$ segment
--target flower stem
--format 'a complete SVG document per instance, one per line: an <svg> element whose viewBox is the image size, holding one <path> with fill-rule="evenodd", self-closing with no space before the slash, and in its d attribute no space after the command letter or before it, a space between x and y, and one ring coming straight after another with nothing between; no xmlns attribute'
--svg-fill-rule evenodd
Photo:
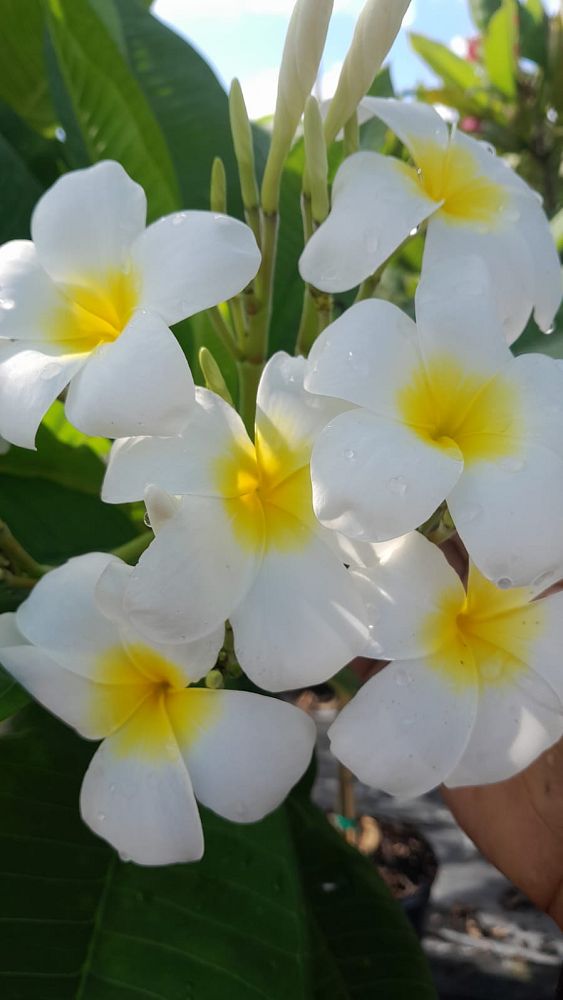
<svg viewBox="0 0 563 1000"><path fill-rule="evenodd" d="M37 580L47 572L50 567L44 566L37 562L23 547L17 540L5 522L0 520L0 550L8 560L9 565L14 572L9 574L15 579L22 573ZM4 578L8 575L5 571Z"/></svg>
<svg viewBox="0 0 563 1000"><path fill-rule="evenodd" d="M234 340L233 335L229 327L225 321L218 307L214 307L208 310L208 314L210 318L214 328L222 343L233 359L237 360L242 356Z"/></svg>
<svg viewBox="0 0 563 1000"><path fill-rule="evenodd" d="M244 360L237 363L239 387L239 404L238 409L250 437L254 441L254 427L256 408L257 389L264 366L264 360L256 361Z"/></svg>

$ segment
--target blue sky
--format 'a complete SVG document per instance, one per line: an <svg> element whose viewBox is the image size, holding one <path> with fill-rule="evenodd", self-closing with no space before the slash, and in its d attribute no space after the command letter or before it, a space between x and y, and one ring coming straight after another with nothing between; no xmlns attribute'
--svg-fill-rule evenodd
<svg viewBox="0 0 563 1000"><path fill-rule="evenodd" d="M155 0L152 10L156 15L190 40L208 60L227 86L233 76L239 76L252 117L258 117L274 110L277 74L286 28L294 0ZM476 33L469 15L467 0L412 0L404 26L390 54L391 67L395 86L400 91L411 89L419 82L432 79L424 65L412 51L408 41L408 30L416 31L459 48L464 38ZM340 67L353 32L356 18L364 0L335 0L334 10L321 71L321 96L329 97L334 89ZM544 0L547 7L553 8L560 0Z"/></svg>

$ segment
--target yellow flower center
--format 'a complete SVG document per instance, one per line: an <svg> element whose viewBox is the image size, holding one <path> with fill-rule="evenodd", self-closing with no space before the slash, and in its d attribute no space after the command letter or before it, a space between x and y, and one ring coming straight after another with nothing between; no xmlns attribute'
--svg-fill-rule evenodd
<svg viewBox="0 0 563 1000"><path fill-rule="evenodd" d="M108 272L97 280L90 279L82 285L65 286L64 291L67 302L47 317L47 330L50 340L67 349L67 353L81 353L90 352L101 343L110 342L118 338L129 320L139 300L139 281L135 271L131 269L127 271L116 270Z"/></svg>
<svg viewBox="0 0 563 1000"><path fill-rule="evenodd" d="M528 588L500 589L481 575L475 566L471 565L465 601L460 605L458 591L450 589L443 592L437 611L429 615L423 626L423 640L432 643L437 651L429 656L432 665L457 687L462 688L474 682L476 668L481 685L502 685L510 682L515 675L527 670L531 646L541 633L544 625L544 615L541 602L533 601L533 592Z"/></svg>
<svg viewBox="0 0 563 1000"><path fill-rule="evenodd" d="M302 456L296 456L285 440L280 428L271 428L266 435L257 428L255 447L247 440L237 442L230 454L221 458L216 465L216 481L238 542L249 551L255 551L265 545L287 551L300 548L308 536L310 527L316 523L312 505L312 494L308 456L304 465Z"/></svg>
<svg viewBox="0 0 563 1000"><path fill-rule="evenodd" d="M518 396L513 386L501 374L488 381L481 375L470 371L464 371L456 359L444 353L431 358L424 368L422 364L398 391L397 400L399 411L404 421L425 442L469 463L486 460L490 461L517 456L520 448L521 415Z"/></svg>
<svg viewBox="0 0 563 1000"><path fill-rule="evenodd" d="M467 222L479 224L491 224L506 206L507 196L504 188L484 175L477 160L470 151L450 143L445 151L439 144L429 141L422 141L416 144L415 156L417 167L418 182L428 196L436 202L443 202L440 212L455 222Z"/></svg>
<svg viewBox="0 0 563 1000"><path fill-rule="evenodd" d="M220 710L218 701L210 690L187 687L185 678L176 665L149 647L140 643L129 646L117 646L109 650L99 658L94 678L94 694L91 707L92 720L98 729L115 733L113 742L116 752L125 756L131 753L153 760L177 756L178 749L175 736L184 748L195 740L213 722Z"/></svg>

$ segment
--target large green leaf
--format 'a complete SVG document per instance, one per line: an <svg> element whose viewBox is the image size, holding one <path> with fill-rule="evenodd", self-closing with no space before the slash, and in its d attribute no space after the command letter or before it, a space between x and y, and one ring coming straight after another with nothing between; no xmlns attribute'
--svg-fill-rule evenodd
<svg viewBox="0 0 563 1000"><path fill-rule="evenodd" d="M32 210L43 189L23 159L4 136L0 134L0 189L2 193L2 210L0 214L0 243L17 238L29 238L29 222Z"/></svg>
<svg viewBox="0 0 563 1000"><path fill-rule="evenodd" d="M518 36L518 6L515 0L503 0L501 7L494 13L487 26L483 42L483 50L485 67L491 83L495 88L508 98L513 99L516 95L517 54Z"/></svg>
<svg viewBox="0 0 563 1000"><path fill-rule="evenodd" d="M178 209L180 201L175 173L161 130L137 82L127 66L106 27L85 0L50 0L49 26L52 48L56 56L55 95L59 97L59 108L63 124L70 134L78 127L81 142L91 163L106 158L118 160L133 178L141 184L147 193L150 219ZM60 81L67 92L60 102Z"/></svg>
<svg viewBox="0 0 563 1000"><path fill-rule="evenodd" d="M0 994L24 1000L187 1000L251 1000L255 997L267 1000L398 1000L435 1000L426 964L407 922L368 863L344 844L300 787L287 805L257 824L241 826L228 823L202 809L206 846L205 858L199 864L150 869L123 863L80 822L77 806L80 782L92 753L91 746L34 705L22 712L0 740L0 787L2 875L0 879L0 917L4 930L0 943Z"/></svg>
<svg viewBox="0 0 563 1000"><path fill-rule="evenodd" d="M153 869L121 863L110 849L88 831L79 820L77 805L80 782L92 750L70 731L35 708L24 712L14 732L0 739L1 878L0 909L3 931L0 941L0 995L25 1000L143 1000L148 997L163 1000L254 1000L306 1000L309 996L305 958L307 929L289 830L283 809L256 825L242 827L227 823L212 814L204 812L206 852L202 863Z"/></svg>
<svg viewBox="0 0 563 1000"><path fill-rule="evenodd" d="M211 168L214 156L220 156L225 164L228 183L228 205L230 214L241 215L242 208L230 131L227 97L211 68L185 40L155 18L138 3L130 0L117 0L116 4L130 67L165 137L179 182L183 207L209 209L209 189Z"/></svg>
<svg viewBox="0 0 563 1000"><path fill-rule="evenodd" d="M447 46L415 33L410 33L409 38L412 46L415 51L445 83L458 87L465 91L470 91L473 98L478 100L478 92L483 89L483 78L477 64L471 62L458 56Z"/></svg>
<svg viewBox="0 0 563 1000"><path fill-rule="evenodd" d="M2 57L0 61L0 98L8 104L34 128L38 130L52 129L56 122L46 79L43 48L44 34L44 16L41 0L0 0L0 17L2 28Z"/></svg>

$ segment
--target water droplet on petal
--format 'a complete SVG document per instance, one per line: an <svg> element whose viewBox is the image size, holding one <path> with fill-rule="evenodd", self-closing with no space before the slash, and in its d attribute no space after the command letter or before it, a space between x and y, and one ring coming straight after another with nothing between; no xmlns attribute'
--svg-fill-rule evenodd
<svg viewBox="0 0 563 1000"><path fill-rule="evenodd" d="M402 496L406 493L407 487L407 483L403 476L397 476L390 479L387 484L389 490L393 493L397 495Z"/></svg>
<svg viewBox="0 0 563 1000"><path fill-rule="evenodd" d="M412 683L413 679L412 675L407 671L401 668L396 671L395 677L395 681L397 685L401 687L410 685Z"/></svg>
<svg viewBox="0 0 563 1000"><path fill-rule="evenodd" d="M532 585L534 589L546 589L554 580L554 575L553 571L542 572L533 582Z"/></svg>
<svg viewBox="0 0 563 1000"><path fill-rule="evenodd" d="M481 513L483 509L481 505L476 503L474 504L467 504L459 509L456 515L455 520L458 525L468 524L475 520Z"/></svg>
<svg viewBox="0 0 563 1000"><path fill-rule="evenodd" d="M504 590L509 589L513 586L513 582L511 578L507 577L500 577L496 582L496 584L499 588Z"/></svg>
<svg viewBox="0 0 563 1000"><path fill-rule="evenodd" d="M487 142L482 142L481 144L486 151L492 156L496 156L496 151L495 147L491 144Z"/></svg>
<svg viewBox="0 0 563 1000"><path fill-rule="evenodd" d="M544 331L545 333L545 335L552 335L555 331L555 326L553 323L549 328Z"/></svg>
<svg viewBox="0 0 563 1000"><path fill-rule="evenodd" d="M515 473L521 471L524 467L525 464L523 460L512 457L508 457L503 459L500 464L502 469L507 472Z"/></svg>
<svg viewBox="0 0 563 1000"><path fill-rule="evenodd" d="M45 366L42 370L40 374L40 378L44 380L49 380L56 377L60 376L63 371L63 367L60 364L54 363Z"/></svg>
<svg viewBox="0 0 563 1000"><path fill-rule="evenodd" d="M354 460L356 456L356 452L352 449L347 449L344 453L346 459L350 461Z"/></svg>
<svg viewBox="0 0 563 1000"><path fill-rule="evenodd" d="M143 521L146 527L150 529L152 527L150 519L148 512L145 512L143 519Z"/></svg>
<svg viewBox="0 0 563 1000"><path fill-rule="evenodd" d="M97 815L97 818L99 822L104 822L106 818L105 814L103 812L99 812Z"/></svg>
<svg viewBox="0 0 563 1000"><path fill-rule="evenodd" d="M187 216L185 212L181 212L173 214L171 222L173 226L177 226L183 224L186 220ZM218 218L216 215L214 218Z"/></svg>
<svg viewBox="0 0 563 1000"><path fill-rule="evenodd" d="M123 852L119 852L119 856L121 861L125 863L127 863L131 861L131 856L130 856Z"/></svg>

